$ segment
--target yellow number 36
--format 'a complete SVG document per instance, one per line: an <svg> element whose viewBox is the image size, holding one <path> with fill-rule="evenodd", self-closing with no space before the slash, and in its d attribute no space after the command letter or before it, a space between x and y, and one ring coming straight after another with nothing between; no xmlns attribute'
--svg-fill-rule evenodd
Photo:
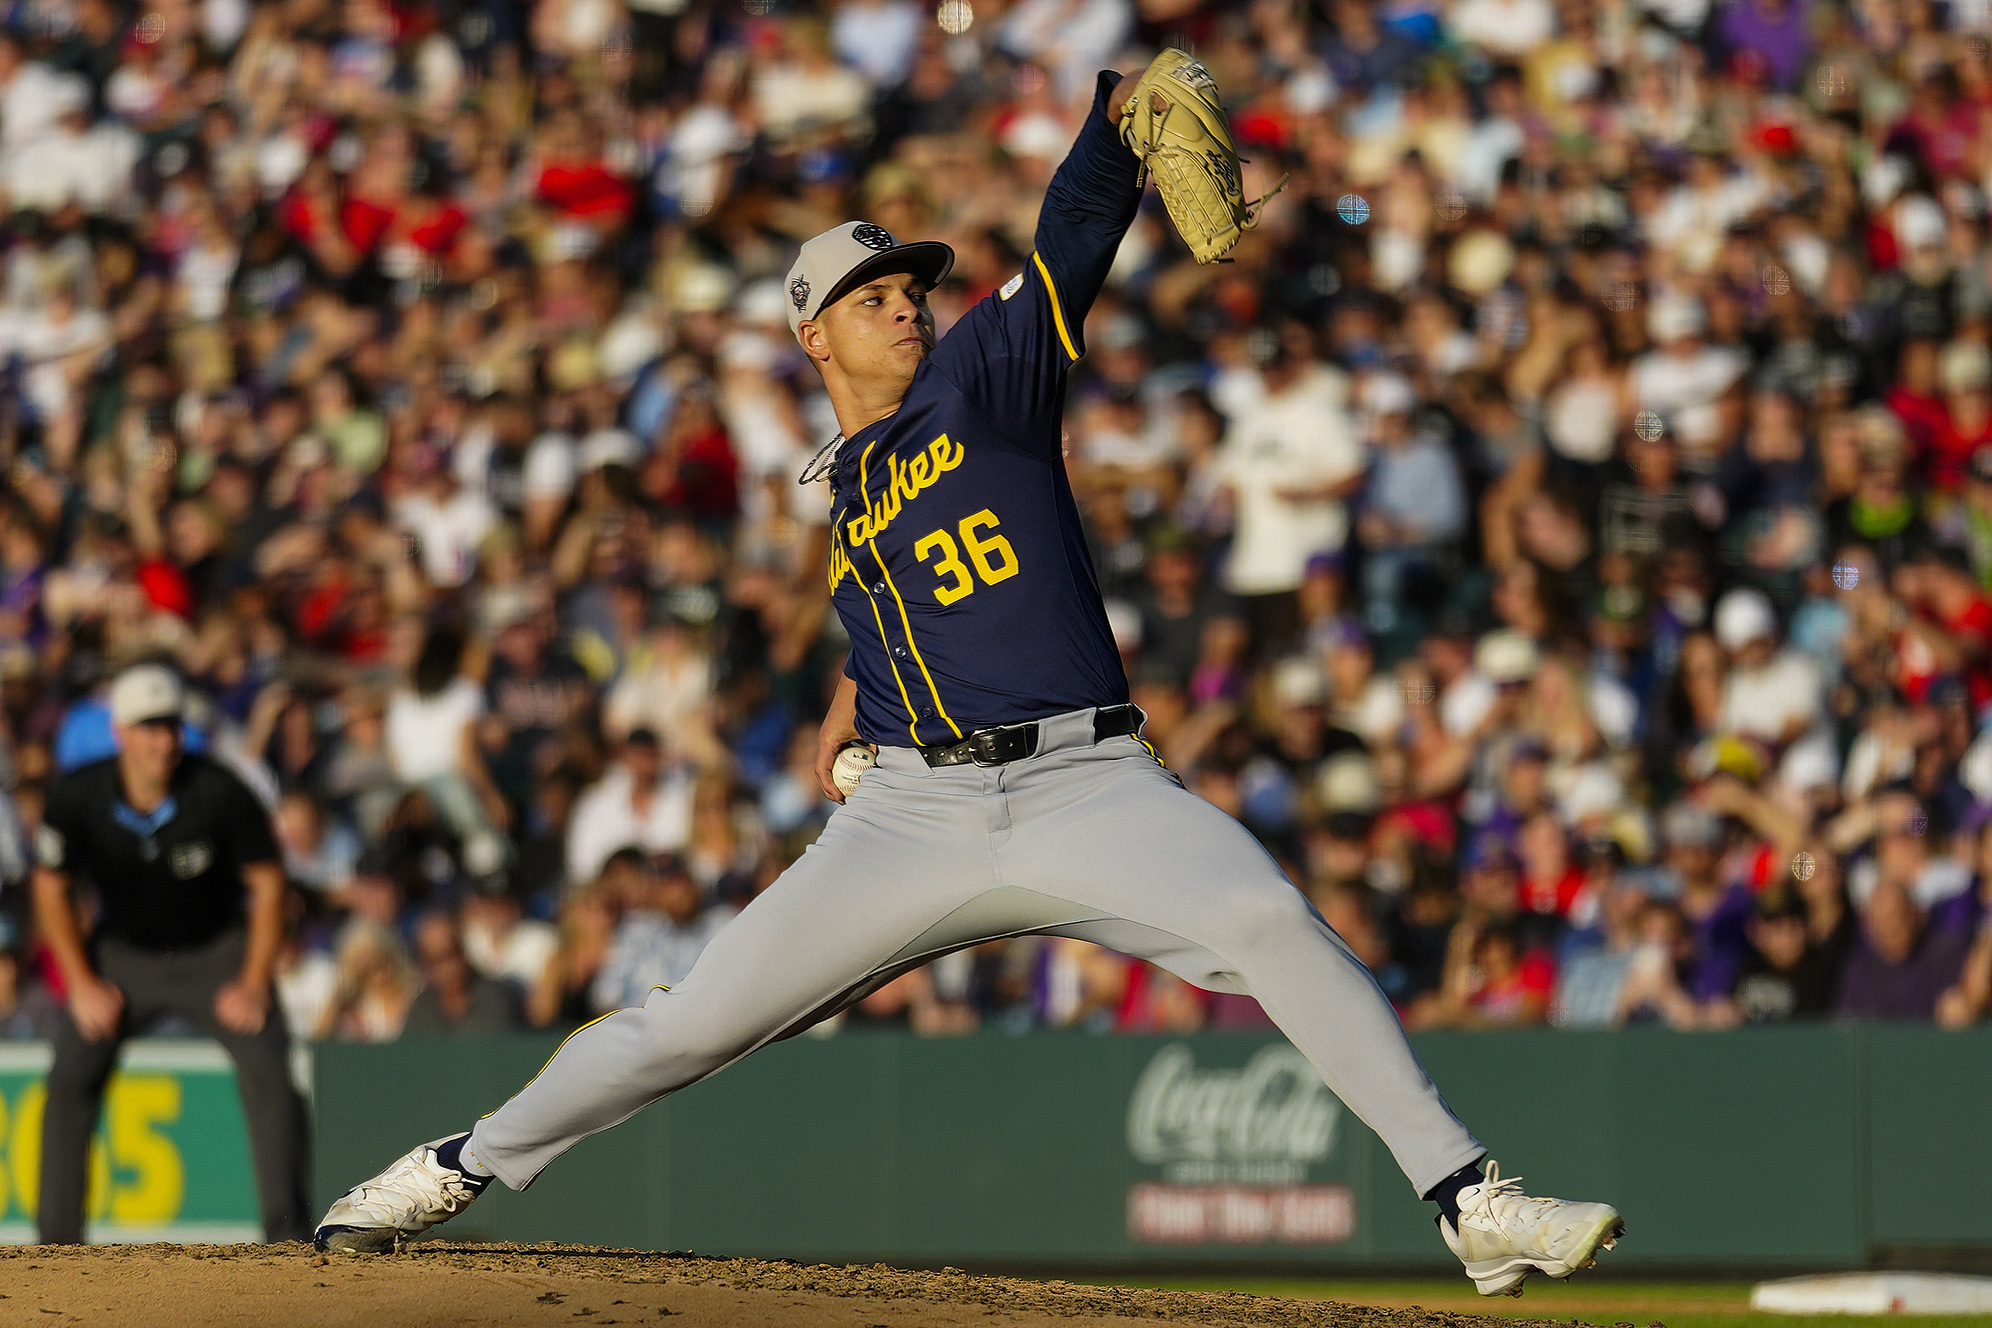
<svg viewBox="0 0 1992 1328"><path fill-rule="evenodd" d="M961 546L946 529L937 529L916 542L913 553L920 562L927 563L937 550L941 555L932 567L943 582L934 594L941 605L949 605L973 593L976 582L961 559L961 547L965 547L976 572L985 585L993 585L1015 575L1020 570L1014 549L1004 536L992 533L986 536L979 533L984 527L992 531L1001 523L988 508L962 519L957 525Z"/></svg>

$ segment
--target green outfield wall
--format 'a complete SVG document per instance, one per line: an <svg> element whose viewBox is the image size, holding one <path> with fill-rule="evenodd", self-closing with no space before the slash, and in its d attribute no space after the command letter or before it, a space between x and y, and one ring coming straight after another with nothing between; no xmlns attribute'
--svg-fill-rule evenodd
<svg viewBox="0 0 1992 1328"><path fill-rule="evenodd" d="M523 1195L497 1189L447 1230L455 1234L821 1260L1035 1265L1446 1264L1449 1257L1385 1149L1280 1038L1213 1034L1178 1039L1043 1034L935 1040L871 1033L785 1042L581 1145ZM1532 1192L1615 1201L1630 1225L1613 1267L1843 1267L1882 1262L1992 1259L1992 1206L1975 1199L1992 1164L1992 1032L1819 1026L1687 1035L1658 1031L1425 1035L1414 1041L1453 1106ZM533 1075L556 1043L549 1038L315 1048L316 1179L321 1199L372 1173L414 1142L462 1129Z"/></svg>

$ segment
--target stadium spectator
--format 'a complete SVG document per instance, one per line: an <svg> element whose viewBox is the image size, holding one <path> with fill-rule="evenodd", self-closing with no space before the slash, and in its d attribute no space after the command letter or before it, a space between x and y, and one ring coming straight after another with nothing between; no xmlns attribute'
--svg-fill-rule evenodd
<svg viewBox="0 0 1992 1328"><path fill-rule="evenodd" d="M1814 662L1795 650L1778 650L1776 617L1768 599L1757 590L1742 588L1730 592L1715 606L1715 640L1731 658L1723 684L1718 724L1722 733L1755 739L1766 746L1780 748L1806 733L1823 714L1823 693Z"/></svg>
<svg viewBox="0 0 1992 1328"><path fill-rule="evenodd" d="M1814 943L1808 930L1805 907L1781 886L1760 896L1755 914L1748 926L1751 951L1733 997L1742 1021L1756 1023L1824 1017L1832 1013L1840 974L1829 952Z"/></svg>
<svg viewBox="0 0 1992 1328"><path fill-rule="evenodd" d="M605 888L583 887L568 894L560 903L559 946L528 996L527 1019L534 1026L576 1027L594 1017L590 994L594 981L606 962L618 928L620 909L614 897Z"/></svg>
<svg viewBox="0 0 1992 1328"><path fill-rule="evenodd" d="M508 1032L523 1026L519 1016L520 994L514 987L476 971L464 953L462 931L454 915L439 910L425 914L415 925L414 950L424 985L406 1011L401 1036L484 1035Z"/></svg>
<svg viewBox="0 0 1992 1328"><path fill-rule="evenodd" d="M627 904L601 965L590 984L589 997L594 1013L642 1005L654 989L675 985L687 975L714 934L730 915L726 910L708 907L686 864L673 856L654 861L641 860L633 872Z"/></svg>
<svg viewBox="0 0 1992 1328"><path fill-rule="evenodd" d="M1642 925L1656 884L1650 874L1638 878L1622 871L1613 877L1599 902L1597 926L1568 934L1563 942L1554 993L1548 1015L1549 1022L1560 1028L1608 1028L1618 1026L1627 1009L1623 996L1642 938Z"/></svg>
<svg viewBox="0 0 1992 1328"><path fill-rule="evenodd" d="M296 790L279 801L273 822L288 878L302 887L335 896L342 892L350 882L362 848L356 835L344 825L328 819L312 794Z"/></svg>
<svg viewBox="0 0 1992 1328"><path fill-rule="evenodd" d="M1941 996L1960 980L1971 937L1929 927L1924 911L1917 905L1909 886L1898 880L1885 880L1877 884L1863 909L1860 935L1842 975L1835 1011L1841 1017L1884 1020L1930 1020Z"/></svg>
<svg viewBox="0 0 1992 1328"><path fill-rule="evenodd" d="M370 918L355 918L342 932L335 953L337 980L334 999L327 1004L317 1030L317 1037L366 1042L392 1041L400 1035L410 1007L418 992L420 979L404 946L390 928Z"/></svg>
<svg viewBox="0 0 1992 1328"><path fill-rule="evenodd" d="M23 983L23 965L15 948L19 938L12 919L6 918L0 924L0 984L0 1039L38 1039L50 1037L59 1025L59 1014L49 993L37 984Z"/></svg>
<svg viewBox="0 0 1992 1328"><path fill-rule="evenodd" d="M598 783L584 792L576 803L569 823L566 862L570 881L592 880L615 851L633 843L651 854L685 850L692 835L693 781L682 768L668 769L657 733L641 728L632 731L624 741L618 761Z"/></svg>
<svg viewBox="0 0 1992 1328"><path fill-rule="evenodd" d="M1938 1023L1945 1028L1962 1028L1983 1020L1992 1012L1992 927L1980 931L1966 957L1958 982L1939 997L1935 1012Z"/></svg>
<svg viewBox="0 0 1992 1328"><path fill-rule="evenodd" d="M276 996L293 1039L314 1039L327 1021L327 1013L338 991L339 967L330 954L311 945L298 921L306 909L305 900L294 889L287 898L290 923L277 956L275 975Z"/></svg>
<svg viewBox="0 0 1992 1328"><path fill-rule="evenodd" d="M473 969L481 977L506 984L521 1002L539 986L559 949L559 930L549 923L525 917L522 904L505 875L499 874L476 881L459 906L462 948Z"/></svg>
<svg viewBox="0 0 1992 1328"><path fill-rule="evenodd" d="M1711 1008L1695 998L1688 983L1692 979L1695 938L1680 908L1671 901L1655 900L1648 903L1641 916L1640 939L1618 993L1617 1023L1662 1023L1674 1029L1692 1029L1713 1025L1720 1017L1711 1018Z"/></svg>

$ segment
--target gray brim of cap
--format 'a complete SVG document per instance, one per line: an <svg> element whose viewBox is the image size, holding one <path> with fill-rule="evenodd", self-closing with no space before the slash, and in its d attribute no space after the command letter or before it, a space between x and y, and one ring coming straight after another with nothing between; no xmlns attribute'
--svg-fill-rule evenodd
<svg viewBox="0 0 1992 1328"><path fill-rule="evenodd" d="M892 272L910 272L926 281L930 289L938 286L951 271L957 257L951 246L938 241L921 241L907 244L882 252L856 266L839 281L810 317L799 321L813 321L825 309L871 278Z"/></svg>

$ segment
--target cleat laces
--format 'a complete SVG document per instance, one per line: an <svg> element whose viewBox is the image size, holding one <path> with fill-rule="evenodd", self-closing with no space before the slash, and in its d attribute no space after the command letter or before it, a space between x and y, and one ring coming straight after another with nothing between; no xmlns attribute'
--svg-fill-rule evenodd
<svg viewBox="0 0 1992 1328"><path fill-rule="evenodd" d="M383 1226L404 1230L413 1221L429 1226L442 1219L432 1215L454 1216L478 1196L456 1171L440 1166L425 1149L422 1154L406 1157L376 1179L360 1185L347 1201L352 1209L378 1221Z"/></svg>
<svg viewBox="0 0 1992 1328"><path fill-rule="evenodd" d="M1522 1176L1501 1177L1498 1163L1490 1162L1485 1179L1468 1203L1461 1204L1462 1221L1469 1216L1480 1217L1495 1228L1532 1227L1549 1219L1562 1204L1558 1199L1528 1196L1521 1188Z"/></svg>

